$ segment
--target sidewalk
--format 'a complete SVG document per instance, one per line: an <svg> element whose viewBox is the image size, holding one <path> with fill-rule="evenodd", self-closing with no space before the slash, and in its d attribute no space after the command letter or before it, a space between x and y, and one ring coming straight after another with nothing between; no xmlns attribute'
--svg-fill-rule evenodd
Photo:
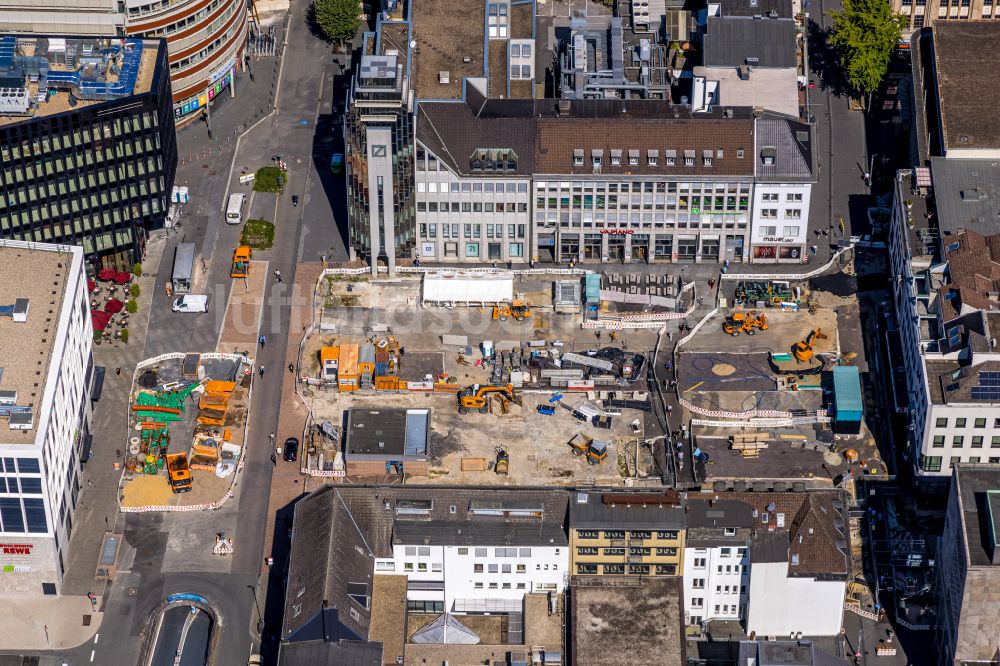
<svg viewBox="0 0 1000 666"><path fill-rule="evenodd" d="M106 531L114 531L119 519L117 492L121 471L114 468L116 450L124 450L126 441L128 395L135 366L143 358L148 323L156 276L165 245L165 237L161 235L150 240L143 266L143 275L138 281L141 291L138 299L139 311L131 320L129 344L106 341L94 348L94 363L107 368L102 398L95 406L92 427L94 439L91 458L82 469L80 476L81 491L76 512L73 518L73 532L70 539L68 558L62 589L63 595L84 595L91 590L100 597L106 586L106 582L93 580L102 539ZM121 375L115 372L121 367Z"/></svg>
<svg viewBox="0 0 1000 666"><path fill-rule="evenodd" d="M0 650L36 651L73 648L91 639L101 624L103 613L93 612L90 600L85 596L52 596L30 597L4 597L4 620L0 634Z"/></svg>

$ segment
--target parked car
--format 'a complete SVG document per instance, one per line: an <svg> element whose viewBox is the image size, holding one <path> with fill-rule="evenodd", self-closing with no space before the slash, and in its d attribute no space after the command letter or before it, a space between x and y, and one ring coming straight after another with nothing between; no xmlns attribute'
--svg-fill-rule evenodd
<svg viewBox="0 0 1000 666"><path fill-rule="evenodd" d="M283 457L286 462L295 462L297 459L297 454L299 443L298 438L291 437L285 440L283 451Z"/></svg>

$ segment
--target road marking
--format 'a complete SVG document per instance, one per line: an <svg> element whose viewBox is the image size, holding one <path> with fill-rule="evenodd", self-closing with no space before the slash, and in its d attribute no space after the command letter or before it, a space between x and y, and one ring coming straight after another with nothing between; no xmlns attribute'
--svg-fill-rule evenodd
<svg viewBox="0 0 1000 666"><path fill-rule="evenodd" d="M93 662L95 657L95 650L92 650L90 657L90 661Z"/></svg>
<svg viewBox="0 0 1000 666"><path fill-rule="evenodd" d="M701 381L687 389L683 392L690 392L692 391L703 384L704 384L704 381Z"/></svg>
<svg viewBox="0 0 1000 666"><path fill-rule="evenodd" d="M99 633L96 633L94 639L94 644L97 644L99 639Z"/></svg>

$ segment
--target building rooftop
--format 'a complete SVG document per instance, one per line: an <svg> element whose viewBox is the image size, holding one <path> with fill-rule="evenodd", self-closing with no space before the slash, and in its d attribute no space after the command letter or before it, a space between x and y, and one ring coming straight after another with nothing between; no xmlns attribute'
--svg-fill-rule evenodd
<svg viewBox="0 0 1000 666"><path fill-rule="evenodd" d="M411 4L412 40L416 42L412 55L411 68L412 85L418 99L438 100L449 99L461 99L463 92L463 82L466 77L480 77L485 75L485 56L486 0L471 0L461 5L461 17L456 15L456 6L451 3L437 0ZM502 46L502 42L492 42L491 49ZM442 82L442 72L447 72L447 82Z"/></svg>
<svg viewBox="0 0 1000 666"><path fill-rule="evenodd" d="M754 156L757 161L757 176L764 181L777 180L783 182L793 180L815 182L817 158L814 126L781 115L765 112L756 123L758 155Z"/></svg>
<svg viewBox="0 0 1000 666"><path fill-rule="evenodd" d="M816 647L812 641L806 640L788 641L764 641L740 641L736 666L846 666L847 662Z"/></svg>
<svg viewBox="0 0 1000 666"><path fill-rule="evenodd" d="M661 492L602 493L582 492L573 493L570 502L570 523L574 529L604 529L659 530L684 529L684 511L679 497L674 491Z"/></svg>
<svg viewBox="0 0 1000 666"><path fill-rule="evenodd" d="M793 16L793 9L792 0L719 0L721 17L739 17L772 16L790 20Z"/></svg>
<svg viewBox="0 0 1000 666"><path fill-rule="evenodd" d="M78 285L69 283L74 258L72 249L47 244L43 249L30 249L0 241L0 347L8 351L0 361L0 392L16 392L16 398L7 394L17 406L31 408L31 429L7 428L7 421L27 419L22 413L0 419L0 442L7 444L32 444L36 442L38 421L46 391L55 391L57 387L46 385L67 289L77 289Z"/></svg>
<svg viewBox="0 0 1000 666"><path fill-rule="evenodd" d="M342 642L332 643L321 640L312 640L304 642L281 644L278 666L314 666L318 664L335 664L339 666L383 666L383 653L381 644L366 642Z"/></svg>
<svg viewBox="0 0 1000 666"><path fill-rule="evenodd" d="M1000 160L954 159L935 157L930 160L938 222L943 243L948 244L948 235L957 234L964 230L971 230L983 235L1000 234Z"/></svg>
<svg viewBox="0 0 1000 666"><path fill-rule="evenodd" d="M1000 361L988 361L971 366L957 360L930 360L925 362L928 383L932 404L977 404L986 407L992 407L1000 402Z"/></svg>
<svg viewBox="0 0 1000 666"><path fill-rule="evenodd" d="M811 577L839 580L846 579L849 569L848 535L842 493L837 490L814 490L805 492L741 492L703 493L705 499L743 502L749 507L754 525L750 554L752 562L769 562L788 561L790 577ZM700 495L688 494L689 505L697 501Z"/></svg>
<svg viewBox="0 0 1000 666"><path fill-rule="evenodd" d="M679 577L638 579L614 576L585 578L571 577L572 594L569 620L572 624L573 662L576 666L614 664L656 664L660 666L680 666L686 663L686 648L684 644L681 582Z"/></svg>
<svg viewBox="0 0 1000 666"><path fill-rule="evenodd" d="M996 465L972 464L962 463L954 466L954 476L969 558L968 562L969 566L995 566L993 552L1000 540L1000 470Z"/></svg>
<svg viewBox="0 0 1000 666"><path fill-rule="evenodd" d="M755 68L795 68L797 63L796 26L792 20L766 17L762 18L738 18L708 17L707 30L703 40L703 64L708 67L736 67L742 65L749 65Z"/></svg>
<svg viewBox="0 0 1000 666"><path fill-rule="evenodd" d="M759 107L793 117L799 117L798 75L796 68L755 68L743 79L737 67L695 67L695 76L704 76L707 80L718 82L718 92L713 104L729 107Z"/></svg>
<svg viewBox="0 0 1000 666"><path fill-rule="evenodd" d="M430 420L430 411L426 409L352 409L348 411L345 439L345 456L349 459L360 456L383 456L418 457L427 455Z"/></svg>
<svg viewBox="0 0 1000 666"><path fill-rule="evenodd" d="M158 50L166 46L160 40L1 35L0 40L0 89L5 91L0 97L0 125L21 122L29 119L61 113L85 106L149 92L155 79Z"/></svg>
<svg viewBox="0 0 1000 666"><path fill-rule="evenodd" d="M1000 25L985 21L942 21L933 25L934 63L945 154L952 150L1000 150L1000 117L994 111L1000 103L1000 71L995 64L995 55L1000 49Z"/></svg>

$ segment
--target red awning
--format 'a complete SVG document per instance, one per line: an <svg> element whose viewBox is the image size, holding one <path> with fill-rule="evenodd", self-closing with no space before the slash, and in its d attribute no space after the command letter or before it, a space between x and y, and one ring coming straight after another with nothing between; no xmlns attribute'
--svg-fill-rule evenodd
<svg viewBox="0 0 1000 666"><path fill-rule="evenodd" d="M110 299L105 305L104 309L106 313L114 314L120 312L124 307L124 303L117 299Z"/></svg>
<svg viewBox="0 0 1000 666"><path fill-rule="evenodd" d="M112 316L106 312L98 310L92 310L92 316L93 328L97 331L103 331L108 325Z"/></svg>
<svg viewBox="0 0 1000 666"><path fill-rule="evenodd" d="M130 282L132 278L132 274L128 272L123 271L118 273L114 278L114 282L122 285L126 284Z"/></svg>
<svg viewBox="0 0 1000 666"><path fill-rule="evenodd" d="M109 281L114 280L118 273L115 269L109 268L105 268L98 272L97 277L100 280L105 281Z"/></svg>
<svg viewBox="0 0 1000 666"><path fill-rule="evenodd" d="M93 293L97 289L97 285L96 281L92 279L88 279L87 282L88 291L89 293Z"/></svg>

